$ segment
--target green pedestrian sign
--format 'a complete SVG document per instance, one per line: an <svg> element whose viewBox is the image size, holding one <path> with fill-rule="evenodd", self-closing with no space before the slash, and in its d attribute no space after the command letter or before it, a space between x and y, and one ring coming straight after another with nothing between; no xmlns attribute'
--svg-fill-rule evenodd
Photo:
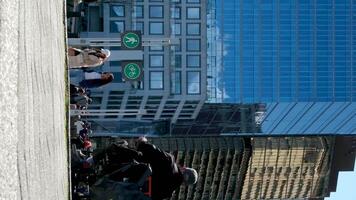
<svg viewBox="0 0 356 200"><path fill-rule="evenodd" d="M143 73L142 66L142 61L122 61L123 70L122 68L122 70L123 78L128 81L137 81L141 79Z"/></svg>
<svg viewBox="0 0 356 200"><path fill-rule="evenodd" d="M128 31L121 34L121 45L122 49L131 50L142 50L142 39L141 32L137 31Z"/></svg>

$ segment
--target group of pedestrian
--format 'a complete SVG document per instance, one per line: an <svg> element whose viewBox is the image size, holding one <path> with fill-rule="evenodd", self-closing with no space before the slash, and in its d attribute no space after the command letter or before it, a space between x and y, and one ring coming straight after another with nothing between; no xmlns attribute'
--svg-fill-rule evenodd
<svg viewBox="0 0 356 200"><path fill-rule="evenodd" d="M90 97L90 90L87 89L82 87L71 84L70 85L70 104L71 104L73 109L78 109L83 110L87 108L88 108L88 106L92 101L92 99Z"/></svg>
<svg viewBox="0 0 356 200"><path fill-rule="evenodd" d="M91 131L88 123L81 121L76 121L76 125L77 129L72 141L73 146L72 151L72 165L76 169L72 175L73 180L78 180L77 184L73 184L74 194L78 196L90 196L94 199L105 199L104 196L110 194L109 199L121 199L119 198L112 198L113 192L106 192L99 187L104 181L97 180L95 184L87 177L108 177L113 180L107 182L113 186L113 181L120 182L127 182L127 180L139 180L142 172L142 166L148 166L151 183L150 196L152 200L162 200L171 197L173 192L182 184L195 184L197 181L197 172L191 168L180 166L177 164L173 155L148 142L145 137L141 137L136 141L135 145L129 145L126 141L121 144L113 144L103 151L92 153L92 145L89 136ZM75 109L87 109L92 100L88 88L96 88L106 85L114 80L113 74L108 72L99 72L95 69L103 64L110 57L110 51L103 49L97 49L93 48L81 49L70 47L68 50L70 74L70 101ZM138 196L130 198L124 194L128 187L127 184L116 188L123 189L120 195L125 197L124 199L147 199L139 189L135 192ZM83 181L78 174L84 171ZM89 190L89 185L93 185L91 189ZM119 170L120 175L116 175ZM107 188L115 188L111 186ZM126 168L126 170L121 169Z"/></svg>
<svg viewBox="0 0 356 200"><path fill-rule="evenodd" d="M68 50L70 82L70 99L71 109L80 110L86 110L92 102L91 93L89 88L96 88L104 86L115 80L113 74L109 72L101 72L98 68L106 62L110 55L110 51L105 49L89 48L81 49L70 47ZM92 145L90 139L90 135L92 132L90 123L82 119L80 115L71 117L75 131L71 131L71 141L72 179L73 199L86 199L90 196L89 185L95 178L96 174L93 168Z"/></svg>
<svg viewBox="0 0 356 200"><path fill-rule="evenodd" d="M114 76L113 73L107 72L98 72L97 68L102 65L108 59L110 55L110 51L106 49L89 48L81 49L70 47L68 49L70 76L70 83L71 103L76 109L80 109L87 108L88 104L90 104L92 100L87 92L87 88L96 88L104 86L108 84L114 80Z"/></svg>
<svg viewBox="0 0 356 200"><path fill-rule="evenodd" d="M110 55L110 51L106 49L87 48L82 50L77 48L70 47L68 50L69 62L70 73L71 77L71 83L77 86L80 86L86 88L94 88L103 86L113 81L115 76L109 72L100 72L94 71L96 68L104 64L104 62L108 59Z"/></svg>

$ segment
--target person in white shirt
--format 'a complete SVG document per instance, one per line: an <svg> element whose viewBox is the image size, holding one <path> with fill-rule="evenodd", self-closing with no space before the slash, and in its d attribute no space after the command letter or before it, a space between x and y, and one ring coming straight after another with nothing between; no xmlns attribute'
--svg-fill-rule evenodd
<svg viewBox="0 0 356 200"><path fill-rule="evenodd" d="M68 48L69 64L69 68L89 68L96 67L101 65L108 59L110 55L110 51L106 49L90 49L88 48L83 50L71 47Z"/></svg>

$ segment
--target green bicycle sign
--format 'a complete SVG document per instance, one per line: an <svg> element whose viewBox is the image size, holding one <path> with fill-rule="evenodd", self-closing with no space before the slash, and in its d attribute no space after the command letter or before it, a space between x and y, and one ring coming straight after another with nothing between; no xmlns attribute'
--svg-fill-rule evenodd
<svg viewBox="0 0 356 200"><path fill-rule="evenodd" d="M138 64L133 62L128 62L130 63L125 64L123 70L125 78L129 80L136 80L141 77L142 72L141 68Z"/></svg>
<svg viewBox="0 0 356 200"><path fill-rule="evenodd" d="M141 43L139 34L134 32L127 32L123 34L122 39L122 43L125 47L129 49L133 49L138 48Z"/></svg>

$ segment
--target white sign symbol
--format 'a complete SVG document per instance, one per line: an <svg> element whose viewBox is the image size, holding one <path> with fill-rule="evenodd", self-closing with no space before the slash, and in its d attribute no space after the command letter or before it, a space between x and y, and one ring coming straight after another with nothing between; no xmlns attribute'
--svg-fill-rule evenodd
<svg viewBox="0 0 356 200"><path fill-rule="evenodd" d="M139 42L133 37L126 37L126 43L131 43L132 46L133 44Z"/></svg>

